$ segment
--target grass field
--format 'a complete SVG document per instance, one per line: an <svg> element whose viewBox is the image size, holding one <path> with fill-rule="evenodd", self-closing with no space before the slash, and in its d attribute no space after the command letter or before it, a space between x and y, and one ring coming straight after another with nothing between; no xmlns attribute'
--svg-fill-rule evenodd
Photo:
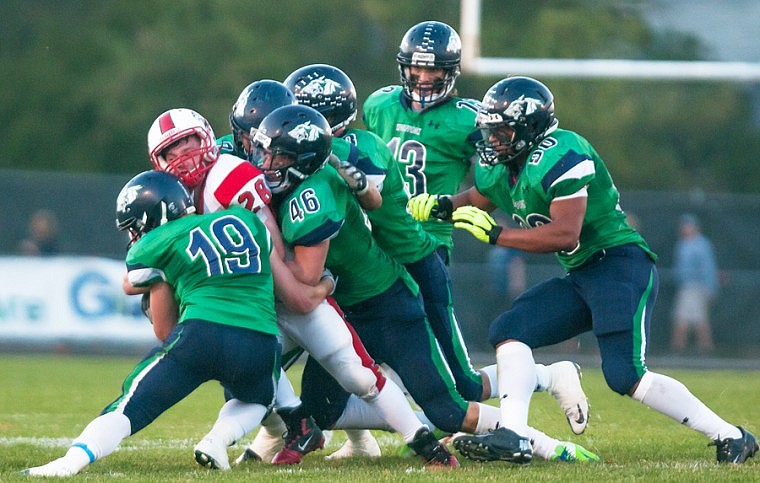
<svg viewBox="0 0 760 483"><path fill-rule="evenodd" d="M308 455L300 466L283 468L257 463L234 468L228 472L213 472L195 466L191 448L212 425L223 399L218 384L209 382L135 436L124 441L118 451L87 468L74 479L93 481L141 481L164 482L195 481L285 481L290 480L362 482L395 481L605 481L760 481L760 454L742 466L718 465L715 461L715 447L707 447L707 438L607 389L598 368L584 368L584 386L592 404L590 422L585 435L573 436L556 402L546 394L535 394L531 414L531 424L560 439L570 439L600 454L604 463L589 465L536 461L524 467L506 463L477 463L460 458L462 467L455 471L429 471L419 460L395 456L402 442L398 434L376 433L384 454L381 459L328 462L322 458L339 447L343 433L337 432L325 450ZM73 356L0 355L0 482L30 480L16 473L29 466L38 466L64 454L69 443L102 408L119 394L122 379L138 359ZM724 418L760 435L760 371L659 371L678 378ZM231 460L237 456L250 438L229 449Z"/></svg>

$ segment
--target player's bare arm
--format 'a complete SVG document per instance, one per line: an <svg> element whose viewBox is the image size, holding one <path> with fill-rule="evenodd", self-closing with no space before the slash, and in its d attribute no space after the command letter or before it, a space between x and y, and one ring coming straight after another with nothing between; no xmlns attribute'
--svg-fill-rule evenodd
<svg viewBox="0 0 760 483"><path fill-rule="evenodd" d="M326 240L317 245L309 246L298 245L294 246L294 255L292 259L287 261L288 266L299 281L309 285L313 285L319 282L325 267L325 263L329 246L329 240Z"/></svg>
<svg viewBox="0 0 760 483"><path fill-rule="evenodd" d="M151 319L156 337L163 342L168 336L177 323L179 314L177 304L174 297L174 291L168 283L164 282L157 282L150 285L150 307Z"/></svg>
<svg viewBox="0 0 760 483"><path fill-rule="evenodd" d="M270 263L274 281L275 295L293 311L304 314L311 312L328 296L335 290L335 280L330 277L323 277L321 270L316 283L312 284L305 284L298 280L285 263L274 251L270 257Z"/></svg>
<svg viewBox="0 0 760 483"><path fill-rule="evenodd" d="M496 244L535 253L550 253L562 251L570 252L578 246L581 229L586 210L587 196L576 197L553 201L550 206L551 222L546 224L526 229L516 229L504 228L498 238Z"/></svg>
<svg viewBox="0 0 760 483"><path fill-rule="evenodd" d="M452 204L452 208L455 209L462 206L474 206L491 213L497 206L492 201L478 192L474 186L468 189L450 197Z"/></svg>

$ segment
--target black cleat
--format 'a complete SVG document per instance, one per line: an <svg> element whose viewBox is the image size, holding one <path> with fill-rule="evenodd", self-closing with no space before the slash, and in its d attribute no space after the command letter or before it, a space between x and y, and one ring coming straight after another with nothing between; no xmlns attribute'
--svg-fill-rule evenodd
<svg viewBox="0 0 760 483"><path fill-rule="evenodd" d="M716 446L717 452L717 462L723 463L741 464L754 455L760 448L756 439L753 435L742 428L738 427L742 434L742 438L728 438L721 440L716 440L708 445L711 446Z"/></svg>
<svg viewBox="0 0 760 483"><path fill-rule="evenodd" d="M516 433L506 428L500 427L484 435L462 435L453 439L452 444L461 454L470 459L483 462L488 461L506 461L521 464L531 463L532 457L532 448L528 438L520 436Z"/></svg>
<svg viewBox="0 0 760 483"><path fill-rule="evenodd" d="M426 464L431 467L456 468L460 466L458 461L438 439L433 434L427 427L422 427L416 433L412 441L408 445L415 453L425 460Z"/></svg>

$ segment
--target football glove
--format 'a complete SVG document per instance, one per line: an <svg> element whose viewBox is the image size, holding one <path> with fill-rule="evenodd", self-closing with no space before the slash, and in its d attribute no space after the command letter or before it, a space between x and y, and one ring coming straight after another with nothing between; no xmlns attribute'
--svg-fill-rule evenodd
<svg viewBox="0 0 760 483"><path fill-rule="evenodd" d="M467 230L471 233L478 239L483 242L495 245L504 227L497 225L493 218L486 212L474 206L463 206L456 209L452 215L452 219L455 227Z"/></svg>
<svg viewBox="0 0 760 483"><path fill-rule="evenodd" d="M150 322L152 324L153 324L151 308L150 307L150 293L149 291L142 294L140 307L142 312Z"/></svg>
<svg viewBox="0 0 760 483"><path fill-rule="evenodd" d="M320 282L326 279L328 279L332 281L333 287L331 291L328 295L328 296L332 296L334 293L337 286L337 279L328 268L324 268L320 280Z"/></svg>
<svg viewBox="0 0 760 483"><path fill-rule="evenodd" d="M329 159L330 164L345 181L352 192L357 195L361 195L367 192L369 187L366 174L358 168L347 161L342 161L333 154L331 152Z"/></svg>
<svg viewBox="0 0 760 483"><path fill-rule="evenodd" d="M453 205L450 196L446 195L432 195L425 192L410 199L407 204L408 209L413 218L420 222L428 220L431 216L442 220L448 220L451 216L453 209Z"/></svg>

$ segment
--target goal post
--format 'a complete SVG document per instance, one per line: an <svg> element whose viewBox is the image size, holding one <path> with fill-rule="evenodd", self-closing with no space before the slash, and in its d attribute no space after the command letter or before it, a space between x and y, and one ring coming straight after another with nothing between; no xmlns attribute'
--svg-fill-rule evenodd
<svg viewBox="0 0 760 483"><path fill-rule="evenodd" d="M480 52L481 0L460 0L460 35L462 39L462 72L478 75L500 75L517 74L544 77L642 79L699 80L742 82L760 82L760 63L739 62L685 61L651 61L616 59L558 59L482 57Z"/></svg>

